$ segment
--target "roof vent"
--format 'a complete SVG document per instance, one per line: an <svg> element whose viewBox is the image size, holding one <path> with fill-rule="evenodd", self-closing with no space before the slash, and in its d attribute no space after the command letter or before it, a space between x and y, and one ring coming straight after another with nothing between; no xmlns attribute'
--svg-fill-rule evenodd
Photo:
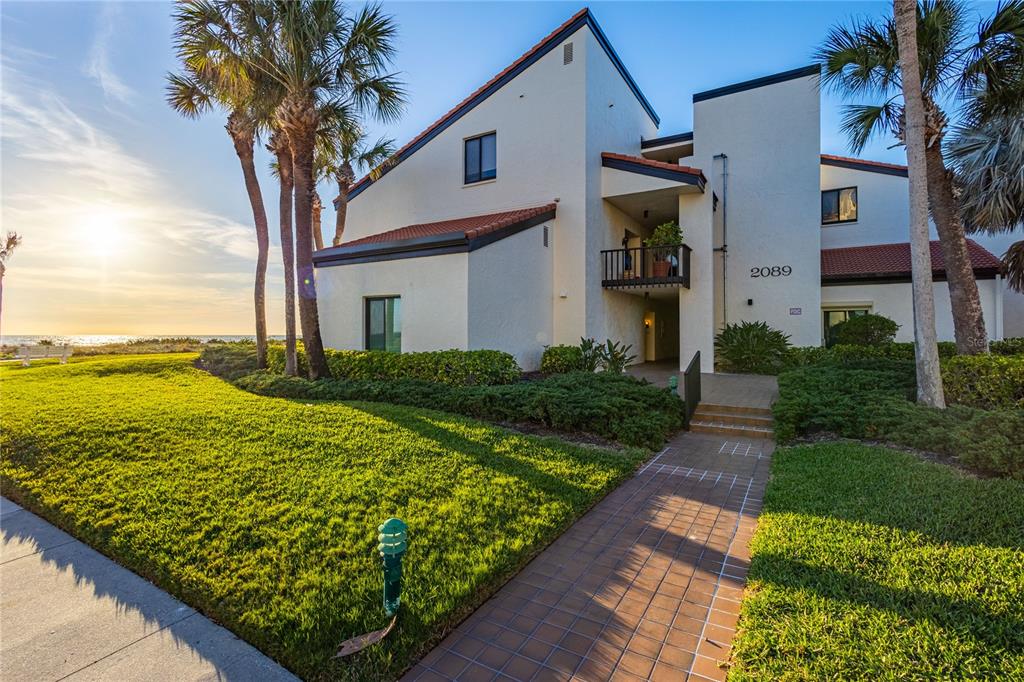
<svg viewBox="0 0 1024 682"><path fill-rule="evenodd" d="M573 62L573 42L569 42L563 45L563 65L567 65Z"/></svg>

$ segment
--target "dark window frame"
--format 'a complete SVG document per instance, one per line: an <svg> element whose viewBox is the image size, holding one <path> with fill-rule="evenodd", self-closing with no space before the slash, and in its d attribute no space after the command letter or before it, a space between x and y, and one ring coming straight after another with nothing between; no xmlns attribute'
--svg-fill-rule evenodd
<svg viewBox="0 0 1024 682"><path fill-rule="evenodd" d="M472 185L495 180L497 179L497 155L496 130L463 139L463 145L464 185ZM494 137L494 155L495 159L493 173L486 175L483 169L483 148L484 140L490 137ZM478 142L477 159L477 168L475 169L475 176L471 179L471 170L468 163L468 155L469 145L473 142Z"/></svg>
<svg viewBox="0 0 1024 682"><path fill-rule="evenodd" d="M847 321L854 316L849 313L856 313L860 315L872 314L874 309L873 305L857 304L846 304L845 307L822 307L821 311L822 335L822 344L826 347L830 347L834 345L830 333L833 326L828 324L828 317L830 313L846 313L846 318L843 322Z"/></svg>
<svg viewBox="0 0 1024 682"><path fill-rule="evenodd" d="M386 350L387 343L386 316L385 319L385 329L384 333L385 339L385 349L373 349L370 347L371 327L371 304L375 301L381 301L396 300L400 302L402 297L399 295L380 295L376 296L364 296L364 350ZM401 331L399 327L399 353L401 353L400 345L401 343Z"/></svg>
<svg viewBox="0 0 1024 682"><path fill-rule="evenodd" d="M857 222L859 218L859 193L858 186L848 186L831 189L821 190L821 225L827 226ZM836 193L837 211L839 206L839 198L841 193L847 190L853 190L854 194L854 202L855 214L853 218L847 219L839 219L826 221L824 214L824 200L826 194Z"/></svg>

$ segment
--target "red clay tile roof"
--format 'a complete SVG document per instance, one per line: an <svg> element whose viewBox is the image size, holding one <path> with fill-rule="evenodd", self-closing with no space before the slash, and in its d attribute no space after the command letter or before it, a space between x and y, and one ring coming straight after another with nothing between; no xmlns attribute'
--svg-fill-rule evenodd
<svg viewBox="0 0 1024 682"><path fill-rule="evenodd" d="M821 254L821 272L822 280L870 279L891 276L895 277L910 276L911 270L910 243L894 243L887 244L829 249L822 249ZM969 253L974 271L998 271L1001 267L1001 262L995 256L972 240L967 240ZM939 241L931 241L930 246L933 275L945 275L943 253Z"/></svg>
<svg viewBox="0 0 1024 682"><path fill-rule="evenodd" d="M640 164L646 166L680 173L699 177L702 182L706 183L706 179L701 169L658 161L645 158L609 152L602 152L602 159L612 159Z"/></svg>
<svg viewBox="0 0 1024 682"><path fill-rule="evenodd" d="M415 224L391 230L341 244L342 247L346 247L444 235L456 236L461 235L468 239L474 239L495 231L541 216L546 213L554 213L557 204L551 203L542 206L512 210L496 213L451 219L431 223Z"/></svg>
<svg viewBox="0 0 1024 682"><path fill-rule="evenodd" d="M882 169L887 169L897 171L907 171L908 167L904 165L893 164L834 155L824 154L819 155L823 161L833 161L859 165L876 167Z"/></svg>

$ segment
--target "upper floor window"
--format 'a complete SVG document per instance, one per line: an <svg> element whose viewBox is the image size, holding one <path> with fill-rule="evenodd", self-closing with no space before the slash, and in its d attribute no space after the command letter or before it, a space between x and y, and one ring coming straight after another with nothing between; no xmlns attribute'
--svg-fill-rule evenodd
<svg viewBox="0 0 1024 682"><path fill-rule="evenodd" d="M821 219L823 225L857 221L858 203L856 186L838 189L822 191L821 196Z"/></svg>
<svg viewBox="0 0 1024 682"><path fill-rule="evenodd" d="M465 150L464 157L465 161L464 184L470 184L496 178L496 132L487 134L465 140Z"/></svg>

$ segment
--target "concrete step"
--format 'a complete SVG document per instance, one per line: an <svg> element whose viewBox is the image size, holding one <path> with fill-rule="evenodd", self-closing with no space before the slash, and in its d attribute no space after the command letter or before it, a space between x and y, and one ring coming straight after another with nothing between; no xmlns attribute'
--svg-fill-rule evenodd
<svg viewBox="0 0 1024 682"><path fill-rule="evenodd" d="M704 410L711 413L720 414L732 414L743 415L764 416L771 417L772 413L770 408L740 406L726 405L700 402L696 410Z"/></svg>
<svg viewBox="0 0 1024 682"><path fill-rule="evenodd" d="M704 421L694 418L690 423L690 430L696 432L708 433L739 436L750 438L759 438L770 439L774 438L774 434L773 429L767 427L744 425L730 425L719 422Z"/></svg>
<svg viewBox="0 0 1024 682"><path fill-rule="evenodd" d="M773 417L757 414L741 414L716 412L704 406L698 406L692 419L708 422L723 423L730 425L757 426L767 428L771 428L773 424Z"/></svg>

